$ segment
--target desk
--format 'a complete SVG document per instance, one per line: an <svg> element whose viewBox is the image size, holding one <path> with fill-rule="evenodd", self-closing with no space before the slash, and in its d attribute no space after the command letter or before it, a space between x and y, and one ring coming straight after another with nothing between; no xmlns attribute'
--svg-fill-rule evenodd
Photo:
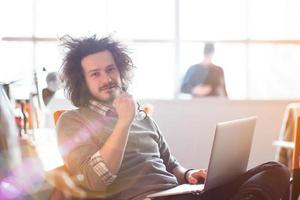
<svg viewBox="0 0 300 200"><path fill-rule="evenodd" d="M60 154L58 149L56 133L55 129L46 128L42 128L40 129L36 129L34 132L35 139L34 142L36 146L37 153L42 163L43 167L45 171L48 171L63 165L63 160Z"/></svg>

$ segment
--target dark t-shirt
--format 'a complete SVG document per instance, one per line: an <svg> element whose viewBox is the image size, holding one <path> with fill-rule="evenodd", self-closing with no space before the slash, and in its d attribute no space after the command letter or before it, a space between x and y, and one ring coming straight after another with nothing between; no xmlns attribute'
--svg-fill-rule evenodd
<svg viewBox="0 0 300 200"><path fill-rule="evenodd" d="M192 89L196 86L201 84L206 85L208 85L212 87L212 88L211 92L206 96L219 96L220 94L217 89L221 88L226 97L228 95L227 94L224 81L224 73L221 67L219 67L215 65L205 66L201 63L202 64L197 64L190 67L186 73L184 77L183 82L181 88L181 92L186 93L191 93Z"/></svg>

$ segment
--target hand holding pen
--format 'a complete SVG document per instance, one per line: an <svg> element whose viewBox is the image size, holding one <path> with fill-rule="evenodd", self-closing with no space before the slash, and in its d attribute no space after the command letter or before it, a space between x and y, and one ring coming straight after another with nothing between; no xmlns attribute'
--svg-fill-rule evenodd
<svg viewBox="0 0 300 200"><path fill-rule="evenodd" d="M132 123L136 114L136 103L132 96L125 91L119 86L118 86L121 90L121 91L120 95L116 96L115 100L113 102L113 106L115 109L117 113L119 119L124 125L128 125Z"/></svg>
<svg viewBox="0 0 300 200"><path fill-rule="evenodd" d="M140 102L136 102L133 98L132 95L128 94L126 90L127 89L118 85L116 86L122 91L120 96L124 96L125 97L130 98L134 101L136 105L135 106L135 119L139 121L145 119L147 116L147 114L143 109L139 103Z"/></svg>

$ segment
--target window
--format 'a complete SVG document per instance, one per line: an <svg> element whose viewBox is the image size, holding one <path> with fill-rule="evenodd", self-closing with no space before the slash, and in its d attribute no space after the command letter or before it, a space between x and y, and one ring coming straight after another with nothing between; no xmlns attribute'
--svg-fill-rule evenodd
<svg viewBox="0 0 300 200"><path fill-rule="evenodd" d="M101 0L80 0L76 1L68 0L1 0L0 5L0 51L2 58L0 68L1 72L0 81L7 82L17 79L32 80L32 73L34 69L39 73L45 68L49 71L58 71L62 62L62 50L58 45L58 38L66 34L77 37L95 34L102 36L111 35L122 42L128 44L134 63L137 67L132 83L131 92L138 98L172 99L178 97L180 83L188 67L202 61L203 44L207 41L215 42L216 46L215 63L224 69L227 90L230 98L235 99L245 99L300 98L300 90L295 86L300 85L300 79L296 78L299 73L300 60L298 56L300 52L300 25L297 20L300 16L300 2L296 0L229 0L225 1L215 0L206 1L192 0ZM31 81L25 81L28 86Z"/></svg>

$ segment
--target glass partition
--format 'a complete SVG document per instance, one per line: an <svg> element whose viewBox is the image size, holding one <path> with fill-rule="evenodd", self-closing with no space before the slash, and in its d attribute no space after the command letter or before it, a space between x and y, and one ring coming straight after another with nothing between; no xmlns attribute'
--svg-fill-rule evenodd
<svg viewBox="0 0 300 200"><path fill-rule="evenodd" d="M129 45L134 63L137 67L131 89L133 95L140 99L146 98L163 99L179 98L179 87L186 71L191 65L202 62L203 56L203 44L208 41L215 42L216 51L213 60L215 64L222 67L224 71L227 90L230 99L285 99L300 98L300 91L297 87L300 83L298 76L300 63L299 55L300 51L300 26L297 20L300 16L300 2L296 0L230 0L226 1L216 0L205 1L193 0L102 0L81 0L77 1L67 0L0 0L0 35L1 69L0 81L5 82L17 79L32 79L32 70L41 71L45 68L49 71L58 71L62 62L63 52L59 46L59 37L68 34L75 37L89 36L95 34L102 36L111 35L118 40Z"/></svg>

